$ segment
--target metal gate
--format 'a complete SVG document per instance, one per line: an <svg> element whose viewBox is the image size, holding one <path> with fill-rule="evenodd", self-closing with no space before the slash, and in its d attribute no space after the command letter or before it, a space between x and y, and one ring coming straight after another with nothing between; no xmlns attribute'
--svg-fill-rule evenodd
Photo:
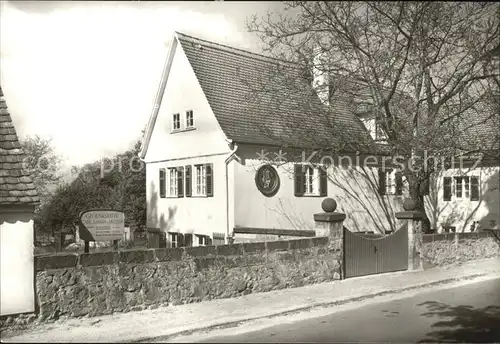
<svg viewBox="0 0 500 344"><path fill-rule="evenodd" d="M404 227L389 235L380 235L356 233L351 232L344 227L344 272L345 278L390 272L405 270L408 268L408 230Z"/></svg>

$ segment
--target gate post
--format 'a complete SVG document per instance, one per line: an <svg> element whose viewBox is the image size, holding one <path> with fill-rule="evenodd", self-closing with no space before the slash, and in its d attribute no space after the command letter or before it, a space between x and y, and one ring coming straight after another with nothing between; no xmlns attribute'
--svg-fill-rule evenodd
<svg viewBox="0 0 500 344"><path fill-rule="evenodd" d="M335 251L339 253L339 267L338 278L344 278L343 274L344 266L343 262L344 258L343 241L344 234L343 227L343 222L347 216L343 213L335 212L338 203L333 198L325 198L322 202L321 206L322 206L323 213L314 214L315 228L315 235L318 237L328 237L328 247L329 251Z"/></svg>
<svg viewBox="0 0 500 344"><path fill-rule="evenodd" d="M404 211L395 214L397 219L406 221L408 233L408 270L423 270L423 265L422 252L423 242L422 221L425 215L419 211L415 211L415 202L409 198L404 201L403 207Z"/></svg>

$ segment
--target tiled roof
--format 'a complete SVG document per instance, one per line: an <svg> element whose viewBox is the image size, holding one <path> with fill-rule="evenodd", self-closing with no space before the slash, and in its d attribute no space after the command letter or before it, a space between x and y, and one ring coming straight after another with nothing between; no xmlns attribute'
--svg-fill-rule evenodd
<svg viewBox="0 0 500 344"><path fill-rule="evenodd" d="M300 66L177 33L178 39L193 69L205 95L223 131L228 138L240 143L260 144L306 148L317 148L342 147L344 151L358 150L360 142L367 142L367 147L374 147L373 143L362 123L352 112L344 98L334 99L329 107L322 104L306 75Z"/></svg>
<svg viewBox="0 0 500 344"><path fill-rule="evenodd" d="M25 156L20 145L11 117L8 110L2 89L0 88L0 205L35 205L40 201L28 170L23 169L22 162Z"/></svg>

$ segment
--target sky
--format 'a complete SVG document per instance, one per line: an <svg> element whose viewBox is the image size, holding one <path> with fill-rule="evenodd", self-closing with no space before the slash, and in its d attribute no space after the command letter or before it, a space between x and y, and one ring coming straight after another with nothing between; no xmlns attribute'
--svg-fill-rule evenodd
<svg viewBox="0 0 500 344"><path fill-rule="evenodd" d="M260 41L255 34L247 32L245 21L249 15L255 14L261 17L269 10L279 10L282 5L274 2L229 2L217 1L195 2L100 2L0 1L0 82L19 137L36 134L52 139L54 147L64 158L67 165L79 165L122 152L131 147L140 137L141 130L147 125L170 42L175 31L258 53Z"/></svg>

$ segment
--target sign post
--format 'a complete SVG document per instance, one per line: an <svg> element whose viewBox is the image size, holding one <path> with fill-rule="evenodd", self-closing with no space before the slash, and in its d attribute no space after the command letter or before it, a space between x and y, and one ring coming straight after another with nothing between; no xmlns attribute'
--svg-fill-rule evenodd
<svg viewBox="0 0 500 344"><path fill-rule="evenodd" d="M118 241L123 237L124 227L124 213L120 211L109 209L89 209L80 213L79 230L80 238L85 241L85 253L89 253L89 241L113 241L113 245L116 250L118 249Z"/></svg>

